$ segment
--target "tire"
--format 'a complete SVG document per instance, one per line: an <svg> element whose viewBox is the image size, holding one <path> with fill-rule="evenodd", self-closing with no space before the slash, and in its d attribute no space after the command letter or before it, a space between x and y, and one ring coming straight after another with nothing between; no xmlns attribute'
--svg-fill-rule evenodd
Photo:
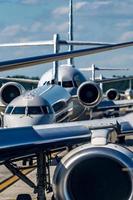
<svg viewBox="0 0 133 200"><path fill-rule="evenodd" d="M31 196L28 194L20 194L18 195L16 200L32 200Z"/></svg>

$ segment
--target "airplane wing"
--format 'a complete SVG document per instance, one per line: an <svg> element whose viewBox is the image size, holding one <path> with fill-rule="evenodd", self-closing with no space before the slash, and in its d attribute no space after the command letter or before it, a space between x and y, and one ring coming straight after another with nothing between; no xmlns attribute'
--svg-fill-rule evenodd
<svg viewBox="0 0 133 200"><path fill-rule="evenodd" d="M106 110L115 109L123 108L132 107L133 105L133 100L105 100L101 101L98 105L99 106L94 107L94 109L92 110L97 111L102 111Z"/></svg>
<svg viewBox="0 0 133 200"><path fill-rule="evenodd" d="M60 125L55 124L53 125L44 125L29 127L24 127L8 129L0 129L0 161L1 163L6 160L16 158L23 156L30 155L37 153L40 149L44 150L49 150L54 149L58 147L62 147L85 142L90 140L90 130L86 127L82 125L74 124L63 124L65 125L60 124Z"/></svg>
<svg viewBox="0 0 133 200"><path fill-rule="evenodd" d="M95 134L95 130L105 129L103 130L109 129L114 127L119 123L121 127L122 125L122 130L124 130L124 134L125 134L127 130L129 133L129 130L133 132L133 129L132 122L130 123L132 119L132 114L127 114L127 116L114 118L89 120L84 121L72 122L63 123L46 125L37 125L32 127L28 127L10 128L0 129L0 162L1 164L6 161L10 159L18 158L30 155L36 154L38 151L43 150L43 151L50 150L61 147L87 142L90 140L92 132L89 130L93 130L93 135ZM106 133L108 132L107 130Z"/></svg>
<svg viewBox="0 0 133 200"><path fill-rule="evenodd" d="M107 45L99 47L93 48L88 48L79 50L75 50L70 52L66 52L55 54L51 54L47 55L37 56L26 58L22 58L13 60L3 61L0 62L0 71L4 71L9 70L22 68L31 66L39 64L51 62L55 61L62 60L70 58L82 56L94 54L107 51L118 49L126 47L133 46L133 41L129 42L128 42L111 45Z"/></svg>

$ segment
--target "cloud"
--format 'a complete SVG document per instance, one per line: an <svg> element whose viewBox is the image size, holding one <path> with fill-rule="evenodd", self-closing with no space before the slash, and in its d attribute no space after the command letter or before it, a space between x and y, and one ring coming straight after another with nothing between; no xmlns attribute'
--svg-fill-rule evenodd
<svg viewBox="0 0 133 200"><path fill-rule="evenodd" d="M100 8L109 6L112 2L110 1L93 1L95 2L90 2L88 6L89 6L90 9L99 9Z"/></svg>
<svg viewBox="0 0 133 200"><path fill-rule="evenodd" d="M3 0L0 0L0 3L10 3L14 4L12 3L17 4L15 3L20 4L33 5L41 3L44 3L44 0L5 0L7 1Z"/></svg>
<svg viewBox="0 0 133 200"><path fill-rule="evenodd" d="M62 6L57 8L51 13L55 16L65 15L68 14L69 10L68 6L64 7L66 6ZM80 2L78 2L74 4L74 11L79 10L85 6L88 5L88 2L84 1Z"/></svg>
<svg viewBox="0 0 133 200"><path fill-rule="evenodd" d="M74 6L75 10L79 10L89 4L87 3L89 2L83 1L81 2L77 2Z"/></svg>
<svg viewBox="0 0 133 200"><path fill-rule="evenodd" d="M35 4L42 3L42 0L21 0L19 1L23 4L30 4L34 5Z"/></svg>
<svg viewBox="0 0 133 200"><path fill-rule="evenodd" d="M123 34L122 35L120 38L121 41L124 41L133 40L133 31L128 31Z"/></svg>
<svg viewBox="0 0 133 200"><path fill-rule="evenodd" d="M58 15L64 15L68 13L69 9L68 7L60 7L56 8L53 12L53 15L58 16L56 15L60 16Z"/></svg>
<svg viewBox="0 0 133 200"><path fill-rule="evenodd" d="M51 33L55 32L56 29L56 32L66 32L68 28L68 22L65 22L60 24L52 23L49 25L43 28L43 31L53 32Z"/></svg>
<svg viewBox="0 0 133 200"><path fill-rule="evenodd" d="M42 30L44 25L42 22L36 21L34 22L33 23L30 28L30 31L33 32L37 32Z"/></svg>
<svg viewBox="0 0 133 200"><path fill-rule="evenodd" d="M127 28L132 27L133 23L133 19L127 19L129 20L125 20L116 24L116 27L121 28Z"/></svg>
<svg viewBox="0 0 133 200"><path fill-rule="evenodd" d="M9 25L11 26L7 26L2 30L0 31L0 35L5 37L9 37L16 36L18 34L23 33L21 32L26 32L28 29L25 27L20 26L22 25Z"/></svg>

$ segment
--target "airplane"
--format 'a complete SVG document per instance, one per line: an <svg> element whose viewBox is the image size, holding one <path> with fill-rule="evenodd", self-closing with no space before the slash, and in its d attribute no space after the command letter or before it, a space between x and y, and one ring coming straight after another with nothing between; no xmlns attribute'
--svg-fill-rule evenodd
<svg viewBox="0 0 133 200"><path fill-rule="evenodd" d="M60 66L58 66L58 62L56 61L53 62L53 69L43 74L39 82L34 80L33 83L38 82L38 87L45 85L43 84L55 83L62 86L68 91L69 91L71 95L77 94L77 90L80 84L84 82L85 81L87 81L83 74L77 69L75 67L73 58L68 58L68 63ZM95 42L89 41L74 41L73 38L74 38L73 31L73 1L71 0L69 2L69 26L68 37L68 41L62 40L60 38L58 34L54 34L53 39L54 40L46 41L29 42L25 43L18 43L0 44L0 47L19 47L28 46L53 45L54 47L54 53L58 53L60 48L60 45L68 45L69 47L69 51L73 51L73 45L101 45L99 46L112 45L116 43ZM19 84L13 83L13 82L18 80L11 78L10 77L11 83L11 87L16 86L16 89L13 91L17 90L18 91L17 95L15 92L11 91L11 97L9 98L13 97L12 99L16 96L18 96L22 94L23 87ZM116 91L112 90L108 91L107 96L110 100L111 97L111 100L115 100ZM5 83L1 89L1 97L5 90L6 90L10 87L10 83L6 84ZM30 82L30 80L25 80L19 79L19 81L28 82ZM6 101L3 101L3 97L2 99L2 103L6 105L7 105ZM95 74L94 69L93 68L92 73ZM8 78L2 78L2 80L6 80Z"/></svg>
<svg viewBox="0 0 133 200"><path fill-rule="evenodd" d="M74 102L73 105L73 113L76 114L72 116L72 107L63 108L60 113L60 120L58 120L58 116L54 113L54 109L50 116L54 116L46 119L46 115L44 118L44 114L41 108L42 102L40 106L40 99L37 103L37 97L35 101L32 92L35 97L34 91L40 91L36 92L37 96L41 96L42 92L48 88L50 88L50 84L55 83L64 87L72 96L77 94L77 92L80 97L79 89L81 92L81 87L78 87L87 80L85 78L80 71L73 67L71 62L70 65L64 66L60 66L60 70L54 72L54 76L52 75L52 71L45 73L40 80L38 84L38 90L36 89L32 91L26 93L23 87L20 83L12 82L16 79L10 79L13 81L2 85L0 92L1 102L7 107L3 116L2 117L2 127L15 127L31 125L35 125L38 123L52 123L56 121L60 121L68 119L71 114L73 120L79 118L81 114L85 113L85 104L82 105L82 101L80 98L77 102L77 98L72 98ZM97 105L101 100L102 94L97 84L93 83L87 83L89 90L95 89L95 94L93 95L93 91L90 91L90 93L93 97L92 102L94 99L94 105L91 101L90 105L87 104L88 107L93 107ZM38 114L33 112L30 116L27 111L28 107L27 104L31 108L32 104L29 96L31 96L34 103L34 105L36 101L36 108L41 109ZM57 97L56 100L53 104L61 102L63 100L58 100L62 98L59 94L57 102ZM48 100L47 96L49 96L48 92L42 97L49 102L52 100ZM49 107L54 106L50 104L52 103L48 103ZM66 111L68 108L68 115L66 115ZM57 63L55 63L55 69L57 69L56 66ZM28 80L20 80L26 82ZM112 108L112 101L111 103L111 110ZM59 44L56 41L55 44ZM58 87L57 91L58 93L58 89L61 87ZM47 84L48 86L43 87ZM59 37L57 35L56 39ZM72 59L69 61L72 62ZM107 107L103 109L107 109ZM23 113L22 110L20 110L23 109ZM46 114L49 115L49 113ZM57 77L58 74L58 79ZM51 88L50 91L51 93ZM44 105L45 107L45 102ZM17 114L16 112L17 109ZM62 120L61 118L62 115ZM11 123L14 122L16 123ZM115 106L116 109L116 105Z"/></svg>
<svg viewBox="0 0 133 200"><path fill-rule="evenodd" d="M77 199L78 200L89 198L96 200L101 199L128 200L133 198L133 173L132 171L133 163L132 159L133 155L132 151L126 147L126 143L123 144L121 138L126 136L127 137L133 134L133 112L123 117L114 118L97 120L89 120L77 122L70 122L58 124L43 125L39 125L31 127L25 127L0 129L0 163L5 165L9 170L18 176L27 184L37 192L39 200L45 199L45 189L47 189L47 183L45 171L48 164L47 161L47 155L57 149L65 147L71 148L74 145L79 145L65 155L58 164L54 173L53 184L54 199L59 200ZM13 165L13 161L22 159L27 156L35 156L37 159L37 168L38 184L36 185L28 178L21 174L21 173L17 167Z"/></svg>
<svg viewBox="0 0 133 200"><path fill-rule="evenodd" d="M72 115L73 109L73 105L71 95L62 87L58 85L44 85L44 86L32 90L22 94L9 103L5 111L3 118L3 126L6 127L13 127L26 126L40 124L44 124L56 122L60 122L68 120L71 115ZM8 98L7 95L6 98Z"/></svg>
<svg viewBox="0 0 133 200"><path fill-rule="evenodd" d="M114 109L118 111L121 108L129 107L133 106L133 100L124 100L114 101L104 100L102 91L98 83L98 82L85 81L82 83L75 79L75 83L77 86L76 93L78 94L73 95L67 90L63 87L59 85L48 83L32 90L26 92L22 92L22 94L17 97L14 85L12 87L10 82L3 86L1 90L1 98L2 102L6 104L7 106L4 113L2 115L2 124L1 122L2 127L9 127L7 128L15 127L30 126L40 124L44 124L58 122L69 121L73 121L81 119L81 117L86 116L87 119L91 117L92 118L91 110L96 112L101 111L110 110ZM110 82L107 79L102 82ZM127 78L120 78L123 80L128 79ZM111 79L112 83L115 79ZM78 88L79 82L80 84Z"/></svg>
<svg viewBox="0 0 133 200"><path fill-rule="evenodd" d="M55 83L62 86L67 90L73 95L77 93L77 89L79 85L80 84L85 81L86 81L86 79L82 73L77 69L75 67L73 58L69 58L66 64L59 66L59 65L57 61L53 62L53 69L48 71L44 74L42 76L38 83L38 87L42 86L47 83ZM80 46L87 45L99 46L112 45L116 43L95 42L91 41L74 41L73 26L73 1L71 0L69 2L69 23L68 40L61 40L59 34L54 34L53 39L54 40L44 41L29 42L19 43L10 43L0 44L0 47L16 47L35 46L48 46L53 45L54 47L54 53L59 53L60 47L62 45L68 45L69 49L67 50L71 51L73 50L73 46L76 45ZM19 79L19 81L27 82L31 82L30 81L26 80ZM77 83L77 81L79 81L78 86L76 82L75 84L75 78ZM12 79L7 79L12 81L14 80ZM3 78L2 78L2 80L7 80ZM35 83L35 82L36 81L32 82Z"/></svg>
<svg viewBox="0 0 133 200"><path fill-rule="evenodd" d="M116 137L120 139L115 141L115 143L121 141L120 137L125 137L125 134L132 130L132 114L127 114L129 115L119 118L103 119L95 121L83 121L76 122L45 125L41 125L28 127L8 128L0 129L0 162L6 166L9 170L20 177L24 181L32 187L38 195L38 200L45 199L46 180L45 173L47 162L46 155L53 149L66 146L71 146L84 143L91 139L91 145L87 143L87 146L81 146L72 151L64 157L60 164L57 167L54 177L54 195L56 199L83 199L85 193L86 197L94 195L94 192L99 195L99 199L103 199L102 196L106 199L132 199L132 180L133 173L129 170L133 167L132 156L132 152L127 149L116 144L109 144L109 142L113 142L112 137L111 130L116 130L117 132ZM105 46L79 50L75 50L71 52L66 52L55 54L45 55L0 62L0 71L31 66L36 64L50 62L57 60L92 54L125 47L133 45L133 42L129 42L118 44ZM34 154L37 158L37 174L38 178L37 185L27 178L13 165L12 161L15 159L21 159L28 155L33 156ZM78 174L78 176L80 181L84 180L86 181L85 177L87 177L87 185L91 186L91 190L87 189L83 184L73 184ZM86 101L87 99L83 97L87 107L91 102ZM110 177L108 172L115 174ZM91 160L93 164L89 167ZM89 170L85 167L86 163ZM112 181L109 181L111 177L113 178ZM93 199L97 199L96 195ZM104 176L103 171L106 172ZM109 191L111 187L113 190ZM96 183L96 188L95 186L94 182ZM83 82L84 86L87 87ZM125 174L124 168L126 172Z"/></svg>

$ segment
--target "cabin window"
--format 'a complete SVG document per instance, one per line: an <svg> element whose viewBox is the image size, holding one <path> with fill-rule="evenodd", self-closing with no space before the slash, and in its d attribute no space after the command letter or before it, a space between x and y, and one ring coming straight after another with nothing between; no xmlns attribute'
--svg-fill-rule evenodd
<svg viewBox="0 0 133 200"><path fill-rule="evenodd" d="M66 107L66 103L64 101L60 101L60 102L55 103L53 106L54 111L57 112L61 110Z"/></svg>
<svg viewBox="0 0 133 200"><path fill-rule="evenodd" d="M15 107L12 112L12 114L25 114L25 107Z"/></svg>
<svg viewBox="0 0 133 200"><path fill-rule="evenodd" d="M73 87L73 82L71 81L63 81L62 84L62 86L68 88Z"/></svg>
<svg viewBox="0 0 133 200"><path fill-rule="evenodd" d="M29 106L31 107L27 107L27 114L32 115L38 115L36 114L40 115L38 114L43 114L41 108L42 107L36 106Z"/></svg>
<svg viewBox="0 0 133 200"><path fill-rule="evenodd" d="M10 114L12 112L13 106L9 106L9 108L8 106L5 112L6 114Z"/></svg>

